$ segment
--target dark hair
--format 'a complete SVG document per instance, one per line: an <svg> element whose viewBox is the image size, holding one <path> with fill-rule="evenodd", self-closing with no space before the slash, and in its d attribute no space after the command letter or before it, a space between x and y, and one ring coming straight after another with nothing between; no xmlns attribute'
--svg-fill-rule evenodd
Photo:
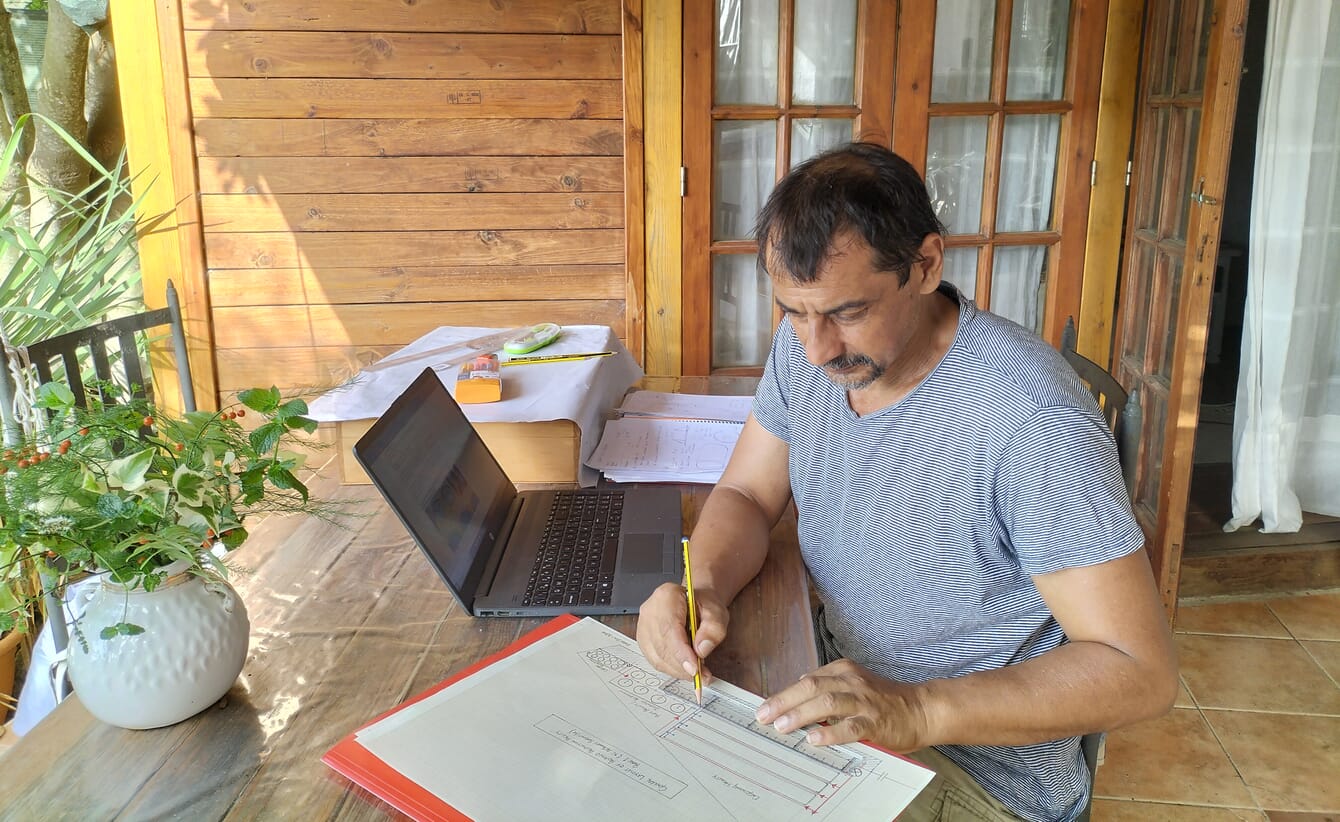
<svg viewBox="0 0 1340 822"><path fill-rule="evenodd" d="M773 274L784 274L800 285L817 281L819 268L829 257L834 236L848 229L858 234L871 247L878 270L896 272L902 286L908 282L911 264L920 261L919 248L927 235L945 231L935 214L922 179L908 162L891 151L873 143L854 142L819 154L796 167L776 186L758 216L755 229L759 265ZM770 271L769 262L778 262L785 272Z"/></svg>

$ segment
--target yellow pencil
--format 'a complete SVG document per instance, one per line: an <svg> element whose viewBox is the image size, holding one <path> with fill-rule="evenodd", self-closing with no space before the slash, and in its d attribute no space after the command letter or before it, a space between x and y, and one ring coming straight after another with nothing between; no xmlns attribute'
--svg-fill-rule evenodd
<svg viewBox="0 0 1340 822"><path fill-rule="evenodd" d="M702 704L701 658L697 653L696 646L696 634L697 620L689 554L689 540L686 536L682 541L684 556L685 585L687 593L688 611L691 643L697 660L697 670L694 676L695 695L698 705Z"/></svg>
<svg viewBox="0 0 1340 822"><path fill-rule="evenodd" d="M557 354L515 357L501 362L501 366L506 366L564 362L611 356L618 352L610 351L588 352L564 354Z"/></svg>

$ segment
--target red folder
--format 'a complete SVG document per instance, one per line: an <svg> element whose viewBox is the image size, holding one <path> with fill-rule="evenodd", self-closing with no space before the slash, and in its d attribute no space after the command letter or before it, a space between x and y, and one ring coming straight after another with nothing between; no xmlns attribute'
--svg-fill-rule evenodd
<svg viewBox="0 0 1340 822"><path fill-rule="evenodd" d="M452 820L460 822L470 822L470 818L391 767L355 741L356 730L336 744L322 757L322 761L354 782L416 820ZM575 616L566 615L557 617L523 636L502 650L480 661L370 721L361 730L513 654L522 649L579 621Z"/></svg>

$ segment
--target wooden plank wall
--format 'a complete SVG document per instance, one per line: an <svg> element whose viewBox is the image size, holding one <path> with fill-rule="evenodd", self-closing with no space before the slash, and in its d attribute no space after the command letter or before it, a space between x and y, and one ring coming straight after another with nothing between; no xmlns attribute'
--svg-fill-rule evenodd
<svg viewBox="0 0 1340 822"><path fill-rule="evenodd" d="M365 364L441 325L511 326L543 321L609 324L624 338L629 331L629 276L625 269L624 138L620 0L442 0L434 2L184 0L181 4L220 392L273 383L289 390L332 385Z"/></svg>

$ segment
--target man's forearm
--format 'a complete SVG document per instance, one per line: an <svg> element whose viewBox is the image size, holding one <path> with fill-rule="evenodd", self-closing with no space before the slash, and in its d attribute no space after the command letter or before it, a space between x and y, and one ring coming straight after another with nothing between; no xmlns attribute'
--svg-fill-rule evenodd
<svg viewBox="0 0 1340 822"><path fill-rule="evenodd" d="M695 589L713 591L723 604L729 604L744 586L758 574L767 555L771 528L775 524L756 502L736 489L726 486L717 486L709 496L695 525L691 547Z"/></svg>
<svg viewBox="0 0 1340 822"><path fill-rule="evenodd" d="M1024 663L950 679L929 681L916 687L927 719L927 745L955 744L972 745L1023 745L1110 729L1163 714L1171 707L1177 692L1176 668L1161 661L1142 662L1115 648L1096 642L1070 642Z"/></svg>

